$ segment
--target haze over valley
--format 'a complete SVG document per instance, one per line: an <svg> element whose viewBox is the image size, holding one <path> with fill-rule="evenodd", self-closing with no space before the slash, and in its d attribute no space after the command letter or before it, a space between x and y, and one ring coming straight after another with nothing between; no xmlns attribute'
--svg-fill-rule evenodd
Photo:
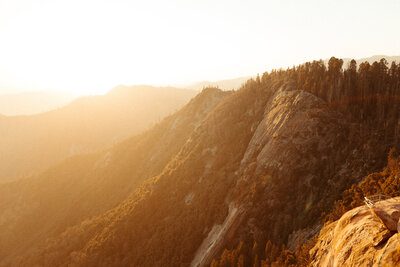
<svg viewBox="0 0 400 267"><path fill-rule="evenodd" d="M185 105L196 93L195 91L168 87L134 86L118 86L105 95L81 97L61 108L36 115L0 117L0 132L2 137L0 141L0 179L10 179L23 175L27 175L50 166L69 156L96 151L107 147L130 136L139 134Z"/></svg>

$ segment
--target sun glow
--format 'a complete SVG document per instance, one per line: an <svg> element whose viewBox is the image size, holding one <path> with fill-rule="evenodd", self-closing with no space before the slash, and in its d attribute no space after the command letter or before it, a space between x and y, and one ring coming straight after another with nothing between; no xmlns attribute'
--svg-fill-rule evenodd
<svg viewBox="0 0 400 267"><path fill-rule="evenodd" d="M66 89L82 94L101 93L120 83L136 81L137 82L150 82L150 78L156 83L161 82L163 78L153 72L154 77L150 77L148 72L143 70L150 67L151 57L147 52L151 48L146 45L148 41L144 42L141 18L138 14L130 14L117 6L105 3L93 5L88 2L77 5L66 2L45 3L45 4L23 13L13 19L2 30L2 35L5 40L12 40L2 44L3 49L2 60L7 62L7 69L2 69L2 75L6 74L20 81L22 86L29 84L37 87ZM153 20L153 24L146 27L150 39L154 42L155 37L151 35L151 28L156 26L158 22ZM153 56L157 56L156 51L152 51Z"/></svg>
<svg viewBox="0 0 400 267"><path fill-rule="evenodd" d="M128 2L120 1L114 2L108 1L44 1L41 5L37 5L11 18L0 30L2 38L0 57L5 64L0 64L0 82L18 81L18 87L45 88L64 90L78 94L93 94L102 93L119 84L144 84L161 85L189 83L197 80L239 76L243 74L242 70L229 72L228 67L225 74L222 67L232 65L234 59L233 54L240 55L236 48L228 44L233 41L230 37L215 43L220 34L233 36L231 29L213 17L204 18L197 14L197 18L193 18L191 12L192 7L166 5L163 1L152 2L138 1ZM211 57L220 60L220 64L212 64ZM168 9L169 13L164 13Z"/></svg>
<svg viewBox="0 0 400 267"><path fill-rule="evenodd" d="M205 80L218 80L253 75L274 68L284 67L334 55L338 57L365 57L377 54L395 55L400 53L400 37L394 33L399 20L396 12L400 4L395 1L388 1L383 5L375 7L373 1L357 1L359 15L356 20L347 4L334 2L322 4L317 0L301 1L275 1L253 0L248 2L223 0L217 1L150 0L146 1L107 0L73 0L69 1L53 0L0 0L0 94L9 87L33 90L57 89L80 95L102 93L119 84L177 85ZM386 22L382 20L367 24L374 12L383 12L388 13ZM339 40L353 40L352 45ZM379 35L370 38L371 30Z"/></svg>

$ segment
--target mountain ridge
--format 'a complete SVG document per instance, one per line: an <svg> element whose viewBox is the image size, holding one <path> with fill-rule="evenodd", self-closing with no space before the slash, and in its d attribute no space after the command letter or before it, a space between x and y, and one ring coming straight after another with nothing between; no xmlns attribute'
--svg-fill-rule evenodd
<svg viewBox="0 0 400 267"><path fill-rule="evenodd" d="M30 115L7 117L0 117L0 133L2 137L0 141L0 179L13 178L43 169L70 155L89 152L104 148L111 145L117 141L138 133L155 123L163 117L170 114L183 105L193 96L196 92L181 89L148 87L144 89L140 87L126 87L123 91L102 96L90 96L77 99L73 101L68 105L59 109L35 115Z"/></svg>

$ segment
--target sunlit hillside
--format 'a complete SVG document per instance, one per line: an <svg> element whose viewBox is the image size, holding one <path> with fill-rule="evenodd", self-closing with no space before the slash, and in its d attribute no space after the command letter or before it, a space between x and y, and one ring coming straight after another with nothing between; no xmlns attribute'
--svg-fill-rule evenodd
<svg viewBox="0 0 400 267"><path fill-rule="evenodd" d="M119 86L104 95L83 97L76 100L64 107L48 112L35 115L23 116L0 117L0 179L7 179L30 174L48 167L71 155L100 150L134 134L137 134L160 121L166 116L171 114L185 104L195 95L195 91L167 87L135 86L131 87Z"/></svg>
<svg viewBox="0 0 400 267"><path fill-rule="evenodd" d="M215 106L231 93L215 89L209 89L201 93L178 112L164 119L149 130L123 141L104 151L89 154L73 156L46 171L29 178L6 183L0 186L0 228L5 230L0 232L0 258L10 260L38 248L49 238L57 237L70 227L77 225L94 216L98 216L117 205L131 194L143 181L159 174L178 153L189 139L191 134Z"/></svg>
<svg viewBox="0 0 400 267"><path fill-rule="evenodd" d="M399 162L395 150L400 148L400 100L400 64L387 62L384 58L372 63L364 62L359 65L353 59L345 69L342 60L332 56L326 66L322 60L310 62L285 70L275 70L248 80L238 91L224 91L214 88L206 88L181 109L145 131L102 151L70 157L45 171L24 179L0 184L0 266L245 266L307 266L319 261L313 252L324 253L326 244L316 239L324 223L335 220L352 207L361 204L362 194L380 193L395 196L397 192ZM395 241L391 241L386 254L392 262L396 262ZM371 247L371 254L380 247ZM118 89L109 95L120 94ZM331 228L324 228L322 235Z"/></svg>

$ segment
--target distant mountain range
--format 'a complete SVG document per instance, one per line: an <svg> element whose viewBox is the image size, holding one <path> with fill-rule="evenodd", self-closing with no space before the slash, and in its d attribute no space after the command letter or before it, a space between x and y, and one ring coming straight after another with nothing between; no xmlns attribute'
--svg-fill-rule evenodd
<svg viewBox="0 0 400 267"><path fill-rule="evenodd" d="M64 107L36 115L18 116L0 116L0 178L10 178L30 173L49 166L70 155L102 149L118 141L145 130L149 127L186 104L196 93L195 91L168 87L134 86L130 87L118 86L105 95L83 97L75 100Z"/></svg>
<svg viewBox="0 0 400 267"><path fill-rule="evenodd" d="M75 98L71 95L62 93L42 91L44 92L28 92L12 94L0 94L0 115L29 115L36 114L55 109L65 106ZM249 76L242 77L215 81L203 81L181 86L176 86L179 88L198 91L208 87L215 87L224 90L237 90L248 80L255 77ZM372 63L381 59L384 58L391 64L392 61L400 62L400 56L394 56L376 55L371 57L356 59L357 64L367 61L367 62ZM351 60L350 58L343 58L344 62L343 67L347 67L347 66ZM325 59L324 62L328 62L329 59Z"/></svg>

